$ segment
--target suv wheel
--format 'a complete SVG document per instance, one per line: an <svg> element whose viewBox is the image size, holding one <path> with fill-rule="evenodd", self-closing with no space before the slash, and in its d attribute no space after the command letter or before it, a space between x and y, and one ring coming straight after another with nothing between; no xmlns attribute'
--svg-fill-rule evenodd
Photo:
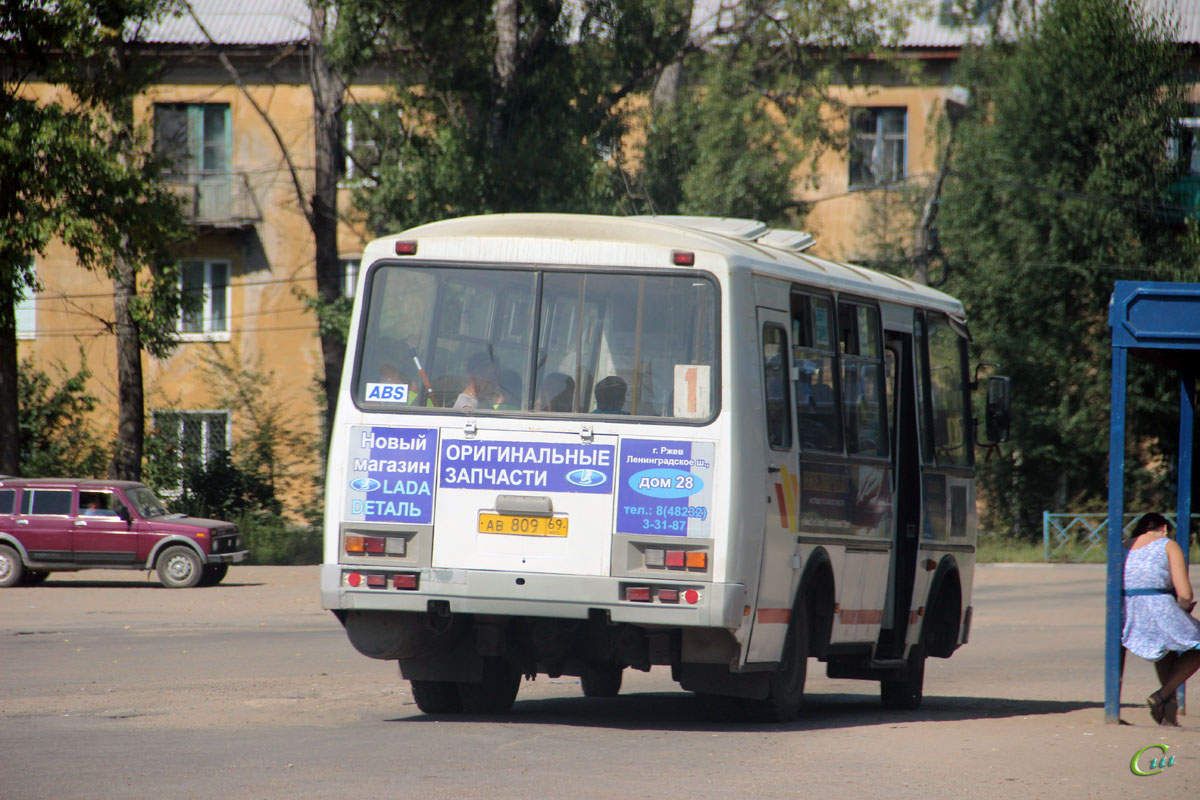
<svg viewBox="0 0 1200 800"><path fill-rule="evenodd" d="M160 581L166 588L188 588L196 586L201 580L203 576L203 570L199 557L189 548L185 546L173 546L165 549L160 555L157 561L157 570Z"/></svg>
<svg viewBox="0 0 1200 800"><path fill-rule="evenodd" d="M18 552L10 546L0 544L0 588L5 588L13 586L20 582L23 571L23 566Z"/></svg>

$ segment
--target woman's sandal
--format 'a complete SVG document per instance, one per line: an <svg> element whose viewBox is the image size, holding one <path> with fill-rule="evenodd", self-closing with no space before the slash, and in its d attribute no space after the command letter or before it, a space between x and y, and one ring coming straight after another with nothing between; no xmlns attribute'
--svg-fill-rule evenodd
<svg viewBox="0 0 1200 800"><path fill-rule="evenodd" d="M1156 692L1146 698L1146 702L1153 720L1156 724L1161 725L1163 721L1166 711L1166 702L1158 697L1158 693Z"/></svg>
<svg viewBox="0 0 1200 800"><path fill-rule="evenodd" d="M1173 692L1171 698L1163 704L1163 720L1159 723L1161 726L1174 727L1180 727L1177 719L1178 713L1178 705L1176 697Z"/></svg>

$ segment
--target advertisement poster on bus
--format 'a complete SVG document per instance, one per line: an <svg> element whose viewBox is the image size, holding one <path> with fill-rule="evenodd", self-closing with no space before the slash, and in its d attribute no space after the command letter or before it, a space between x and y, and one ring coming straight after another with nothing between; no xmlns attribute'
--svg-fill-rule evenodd
<svg viewBox="0 0 1200 800"><path fill-rule="evenodd" d="M714 479L715 443L709 442L624 439L621 444L618 475L616 532L620 533L699 537L710 537Z"/></svg>
<svg viewBox="0 0 1200 800"><path fill-rule="evenodd" d="M353 426L351 432L347 469L348 491L344 519L349 521L396 522L415 524L432 524L434 499L433 484L438 435L437 429L372 426Z"/></svg>
<svg viewBox="0 0 1200 800"><path fill-rule="evenodd" d="M615 449L613 445L594 443L590 444L555 442L485 441L462 439L443 439L440 451L439 487L453 489L482 489L513 493L572 493L611 494Z"/></svg>

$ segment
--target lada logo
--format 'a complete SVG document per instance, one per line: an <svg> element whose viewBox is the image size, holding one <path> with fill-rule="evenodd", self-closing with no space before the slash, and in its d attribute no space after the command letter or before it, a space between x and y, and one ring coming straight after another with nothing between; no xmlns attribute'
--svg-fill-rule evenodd
<svg viewBox="0 0 1200 800"><path fill-rule="evenodd" d="M349 482L350 489L363 492L369 492L377 490L381 487L381 482L373 478L365 477L367 478L358 478Z"/></svg>
<svg viewBox="0 0 1200 800"><path fill-rule="evenodd" d="M564 478L570 483L577 486L586 487L597 486L606 482L607 476L603 472L592 469L577 469L568 473Z"/></svg>

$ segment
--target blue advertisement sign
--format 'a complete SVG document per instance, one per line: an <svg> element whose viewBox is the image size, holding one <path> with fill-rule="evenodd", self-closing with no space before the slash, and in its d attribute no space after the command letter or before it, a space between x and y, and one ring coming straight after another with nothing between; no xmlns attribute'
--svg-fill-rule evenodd
<svg viewBox="0 0 1200 800"><path fill-rule="evenodd" d="M500 490L520 493L525 491L609 494L613 491L614 455L615 449L612 445L563 443L485 442L470 440L443 440L440 447L441 461L438 483L443 488Z"/></svg>
<svg viewBox="0 0 1200 800"><path fill-rule="evenodd" d="M710 535L713 491L715 445L710 442L623 439L621 444L617 496L617 533L706 537Z"/></svg>
<svg viewBox="0 0 1200 800"><path fill-rule="evenodd" d="M396 522L415 524L433 524L434 475L438 436L437 429L354 426L351 432L347 469L348 490L344 518L351 521Z"/></svg>

